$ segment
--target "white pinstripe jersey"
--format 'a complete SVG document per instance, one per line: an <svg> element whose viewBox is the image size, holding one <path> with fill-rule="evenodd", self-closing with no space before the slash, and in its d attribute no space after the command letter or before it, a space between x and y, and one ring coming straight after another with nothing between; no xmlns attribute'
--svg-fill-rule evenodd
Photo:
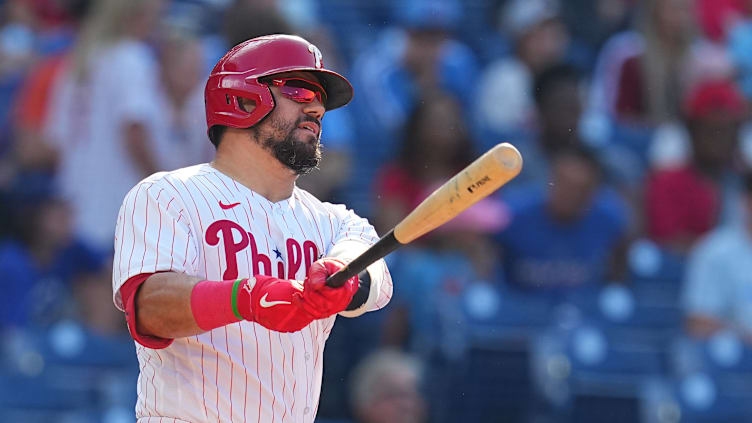
<svg viewBox="0 0 752 423"><path fill-rule="evenodd" d="M322 202L296 186L290 199L272 203L207 164L202 164L169 172L158 173L142 181L127 194L119 213L116 231L113 279L114 300L119 309L124 309L118 289L130 278L139 274L166 271L180 272L212 280L228 280L260 274L303 281L311 263L322 256L352 259L378 239L370 223L341 206ZM198 335L177 339L165 349L151 349L135 343L140 366L136 412L139 423L171 421L206 422L314 422L321 386L324 344L336 320L333 316L312 323L301 331L292 333L274 332L252 322L239 322ZM340 313L350 317L386 306L392 294L392 281L382 259L368 268L373 282L368 302L358 311Z"/></svg>

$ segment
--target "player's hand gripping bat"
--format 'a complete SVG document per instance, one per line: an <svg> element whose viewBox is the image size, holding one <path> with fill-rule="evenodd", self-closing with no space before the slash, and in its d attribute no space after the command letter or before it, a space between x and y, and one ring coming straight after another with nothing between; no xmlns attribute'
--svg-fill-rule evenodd
<svg viewBox="0 0 752 423"><path fill-rule="evenodd" d="M515 147L507 143L499 143L437 189L400 222L386 235L341 270L327 278L327 285L331 287L339 287L348 279L359 273L372 263L404 245L445 223L478 201L486 197L519 174L522 166L522 157Z"/></svg>

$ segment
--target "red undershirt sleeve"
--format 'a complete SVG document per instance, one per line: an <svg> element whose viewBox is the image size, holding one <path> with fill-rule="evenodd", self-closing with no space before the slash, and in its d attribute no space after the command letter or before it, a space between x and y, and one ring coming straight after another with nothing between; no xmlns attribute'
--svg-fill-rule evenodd
<svg viewBox="0 0 752 423"><path fill-rule="evenodd" d="M139 334L136 329L136 320L135 295L140 287L153 273L143 273L130 278L120 287L120 293L125 309L125 314L128 328L130 333L134 340L145 347L152 349L162 349L168 347L173 341L173 339L163 338L147 335Z"/></svg>

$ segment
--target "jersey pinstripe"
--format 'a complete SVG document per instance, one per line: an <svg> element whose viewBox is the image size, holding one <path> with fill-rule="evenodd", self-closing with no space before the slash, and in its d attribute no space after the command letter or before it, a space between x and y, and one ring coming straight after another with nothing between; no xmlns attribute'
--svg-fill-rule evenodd
<svg viewBox="0 0 752 423"><path fill-rule="evenodd" d="M124 309L118 290L130 277L145 273L173 271L213 280L226 280L262 274L283 278L303 280L311 263L324 255L351 260L378 239L372 225L343 206L324 203L296 186L290 199L272 203L207 164L203 164L169 172L158 173L142 181L127 194L119 213L116 230L113 281L114 300L117 308ZM167 348L159 350L136 344L140 368L136 412L139 423L160 421L221 422L313 422L318 404L323 367L323 348L335 321L333 316L312 323L301 331L293 333L274 332L252 322L239 322L198 335L177 339ZM371 294L365 306L357 312L343 313L349 317L386 306L392 294L391 278L382 259L368 268L372 281Z"/></svg>

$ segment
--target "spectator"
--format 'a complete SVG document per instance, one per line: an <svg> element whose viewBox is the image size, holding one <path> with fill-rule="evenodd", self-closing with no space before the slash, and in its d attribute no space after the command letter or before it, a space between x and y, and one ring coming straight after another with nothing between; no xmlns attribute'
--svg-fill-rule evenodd
<svg viewBox="0 0 752 423"><path fill-rule="evenodd" d="M111 296L111 288L108 283L111 276L109 266L102 266L104 271L90 272L76 279L72 286L72 294L75 320L89 335L120 342L125 345L133 344L132 339L129 335L122 315L108 303Z"/></svg>
<svg viewBox="0 0 752 423"><path fill-rule="evenodd" d="M656 127L660 133L662 126L680 121L682 117L681 103L687 91L700 81L719 78L732 78L739 72L734 66L744 66L744 39L728 48L715 41L736 18L732 19L731 3L740 3L735 0L648 0L637 7L635 29L623 31L611 37L601 49L591 80L586 117L587 140L603 144L616 141L628 144L636 144L637 154L643 157L645 145L651 137L650 131ZM699 29L704 29L708 40Z"/></svg>
<svg viewBox="0 0 752 423"><path fill-rule="evenodd" d="M516 136L530 132L534 121L533 83L536 76L551 65L560 61L564 58L569 42L569 34L559 15L559 2L555 0L511 0L503 6L499 28L513 40L514 54L500 59L488 65L480 80L476 107L479 127L484 131L489 131L497 136Z"/></svg>
<svg viewBox="0 0 752 423"><path fill-rule="evenodd" d="M741 20L752 11L752 5L746 0L697 0L696 4L698 19L704 34L707 38L715 42L723 42L731 29Z"/></svg>
<svg viewBox="0 0 752 423"><path fill-rule="evenodd" d="M349 189L351 197L346 200L357 210L361 208L366 215L372 212L369 190L377 168L394 157L393 152L399 151L400 131L406 124L413 109L424 95L433 91L448 92L455 96L462 105L461 112L468 110L475 93L478 68L477 59L471 49L457 39L454 31L462 16L462 7L457 0L438 1L420 0L411 0L406 3L398 2L394 4L395 21L402 25L388 27L380 32L375 40L356 57L352 68L353 83L360 94L354 98L353 107L357 129L361 135L356 140L357 155L353 164L353 176Z"/></svg>
<svg viewBox="0 0 752 423"><path fill-rule="evenodd" d="M630 22L635 2L628 0L566 0L567 7L562 9L562 16L572 34L573 43L588 62L592 61L595 54L599 51L606 39L618 31L624 30Z"/></svg>
<svg viewBox="0 0 752 423"><path fill-rule="evenodd" d="M397 159L385 165L379 170L375 186L375 193L380 205L375 212L375 227L382 232L389 230L422 201L429 192L429 188L434 187L446 181L471 162L471 144L460 106L454 98L447 94L430 93L421 100L407 121L404 134L401 154Z"/></svg>
<svg viewBox="0 0 752 423"><path fill-rule="evenodd" d="M425 400L420 390L422 371L420 363L410 356L394 350L380 350L364 358L355 370L351 378L351 403L358 423L419 423L427 421L427 409Z"/></svg>
<svg viewBox="0 0 752 423"><path fill-rule="evenodd" d="M456 38L456 30L462 19L463 9L459 2L452 0L433 1L423 0L411 0L403 4L396 4L392 9L393 19L397 26L388 27L379 34L375 47L355 58L354 73L363 78L362 83L368 86L382 85L389 92L383 93L367 91L364 100L368 100L370 106L378 106L372 111L385 127L399 130L413 107L424 93L436 89L452 93L464 105L469 105L474 93L474 82L477 72L477 60L473 52ZM377 70L384 72L379 79L372 72ZM382 66L376 66L375 61L382 61Z"/></svg>
<svg viewBox="0 0 752 423"><path fill-rule="evenodd" d="M521 174L512 181L512 185L531 184L542 185L549 182L551 159L559 150L584 147L585 143L581 137L581 125L583 108L582 85L582 75L575 67L564 63L557 63L541 71L534 81L534 96L537 119L536 129L532 138L515 142L523 157L524 163ZM625 198L631 207L639 210L636 199L637 193L642 194L642 169L631 168L625 171L626 164L633 164L624 158L624 154L612 145L606 143L593 150L603 168L605 182L614 185Z"/></svg>
<svg viewBox="0 0 752 423"><path fill-rule="evenodd" d="M46 326L70 311L71 288L76 281L102 271L103 265L101 258L72 235L70 208L65 202L55 196L45 187L36 188L27 180L14 190L10 199L15 207L13 218L13 237L0 242L0 271L4 275L0 284L3 294L0 298L0 327L12 326L19 327Z"/></svg>
<svg viewBox="0 0 752 423"><path fill-rule="evenodd" d="M34 48L37 40L35 31L36 21L32 5L28 1L20 0L14 0L0 3L0 185L7 185L10 178L5 176L12 166L6 157L12 146L12 139L11 135L12 121L11 104L14 97L22 85L25 74L37 58L37 53Z"/></svg>
<svg viewBox="0 0 752 423"><path fill-rule="evenodd" d="M679 253L685 253L698 238L711 229L721 220L735 220L738 216L738 208L735 204L739 184L737 170L739 166L736 155L740 124L745 115L745 104L743 98L733 83L722 81L709 81L698 86L690 93L685 103L686 122L690 137L692 153L688 163L672 168L655 170L649 177L645 187L645 214L648 235L662 245Z"/></svg>
<svg viewBox="0 0 752 423"><path fill-rule="evenodd" d="M48 19L62 22L55 26L55 37L66 40L56 50L49 53L37 63L25 79L13 104L14 110L13 116L14 158L21 172L28 171L52 175L58 163L58 156L56 151L44 137L43 128L49 108L48 104L50 99L53 84L64 65L72 43L80 28L80 23L89 11L89 0L70 0L60 3L66 9L46 11Z"/></svg>
<svg viewBox="0 0 752 423"><path fill-rule="evenodd" d="M162 1L140 0L125 3L117 0L103 0L95 3L90 15L84 24L69 61L55 82L45 132L60 155L60 165L57 177L63 194L73 207L76 233L93 246L104 251L112 250L114 223L123 195L138 181L148 175L162 169L155 144L162 141L153 132L157 120L164 118L162 111L158 109L158 66L147 41L152 34L161 12Z"/></svg>
<svg viewBox="0 0 752 423"><path fill-rule="evenodd" d="M624 262L622 245L627 227L626 208L615 194L601 186L601 173L599 164L590 152L582 148L569 148L558 151L552 159L550 184L544 190L537 187L524 189L508 196L511 218L510 224L497 235L502 250L503 264L507 282L522 290L555 293L610 280L620 280L624 275Z"/></svg>
<svg viewBox="0 0 752 423"><path fill-rule="evenodd" d="M752 308L750 302L752 287L750 276L752 272L752 174L748 173L744 176L743 200L745 212L744 223L722 225L703 237L692 250L689 258L685 282L683 289L682 302L686 315L686 327L691 335L702 338L706 338L723 329L735 330L749 342L752 342Z"/></svg>
<svg viewBox="0 0 752 423"><path fill-rule="evenodd" d="M165 34L161 37L158 50L158 57L160 81L155 98L156 105L160 112L160 118L154 121L154 139L161 141L155 143L155 155L158 159L162 169L176 169L197 163L208 162L213 155L213 147L208 140L203 98L204 92L202 53L199 40L189 34L175 30Z"/></svg>
<svg viewBox="0 0 752 423"><path fill-rule="evenodd" d="M691 0L645 0L637 24L641 46L636 55L624 61L618 73L619 77L614 105L616 114L620 120L639 124L653 125L680 118L681 113L680 109L687 68L690 61L691 48L695 40L696 24Z"/></svg>
<svg viewBox="0 0 752 423"><path fill-rule="evenodd" d="M580 74L574 67L564 64L555 64L541 71L534 81L533 86L533 96L537 113L536 134L530 139L526 139L515 143L524 158L522 173L514 182L534 182L542 184L546 181L549 175L549 163L551 158L558 150L581 145L578 131L580 118L582 110L582 100L580 94Z"/></svg>

